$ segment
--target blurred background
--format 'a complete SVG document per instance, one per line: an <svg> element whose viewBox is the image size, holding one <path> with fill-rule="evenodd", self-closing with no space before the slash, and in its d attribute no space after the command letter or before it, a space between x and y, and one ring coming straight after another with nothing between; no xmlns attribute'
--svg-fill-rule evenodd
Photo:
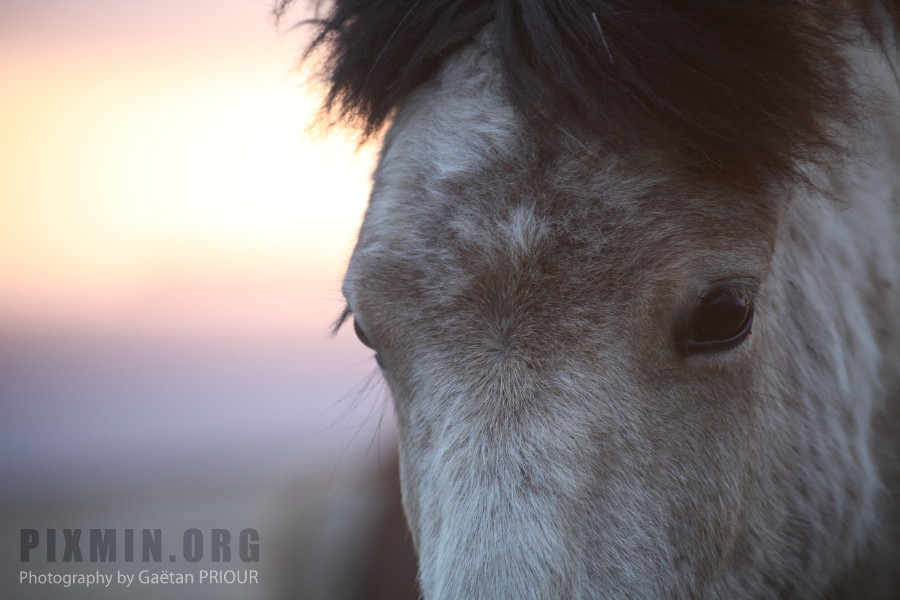
<svg viewBox="0 0 900 600"><path fill-rule="evenodd" d="M347 570L346 547L362 546L359 536L381 508L381 475L390 475L395 434L389 401L373 359L348 328L331 338L330 326L343 308L339 284L365 205L375 149L357 147L352 135L310 136L320 94L294 66L310 30L290 25L313 14L302 2L277 25L271 15L272 0L44 0L4 0L0 5L0 486L2 536L0 594L4 598L238 598L339 597L308 578ZM47 562L39 551L27 565L19 557L19 529L83 528L85 554L89 528L162 528L165 554L179 547L186 528L260 531L260 562L213 567L259 570L259 585L142 586L124 590L19 584L19 571L78 573L150 570L196 571L209 563L152 564Z"/></svg>

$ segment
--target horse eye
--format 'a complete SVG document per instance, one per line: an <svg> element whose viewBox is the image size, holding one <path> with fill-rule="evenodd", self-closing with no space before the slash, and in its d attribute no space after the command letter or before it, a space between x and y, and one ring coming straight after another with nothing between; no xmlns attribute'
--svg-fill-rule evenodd
<svg viewBox="0 0 900 600"><path fill-rule="evenodd" d="M723 351L737 346L750 334L754 311L752 300L738 288L728 286L715 290L703 298L693 314L687 336L683 343L683 348L686 353L706 353Z"/></svg>
<svg viewBox="0 0 900 600"><path fill-rule="evenodd" d="M374 347L366 334L360 326L358 322L354 319L353 327L354 331L360 342L369 348L374 350Z"/></svg>
<svg viewBox="0 0 900 600"><path fill-rule="evenodd" d="M356 335L362 344L375 351L374 357L379 367L384 369L384 364L380 354L357 321L354 319L353 327Z"/></svg>

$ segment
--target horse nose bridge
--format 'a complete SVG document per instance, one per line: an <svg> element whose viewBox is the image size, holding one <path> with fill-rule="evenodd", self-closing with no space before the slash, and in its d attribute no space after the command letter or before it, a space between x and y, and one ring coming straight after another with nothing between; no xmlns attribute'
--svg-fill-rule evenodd
<svg viewBox="0 0 900 600"><path fill-rule="evenodd" d="M568 399L544 396L539 401L514 403L508 398L489 398L482 395L452 403L453 407L442 415L440 424L432 430L432 439L421 450L415 469L421 469L418 479L425 486L422 509L438 515L454 512L459 505L469 505L468 515L473 518L484 518L488 515L525 514L540 507L571 506L582 501L591 485L591 449L595 444L593 429L587 419L579 419L580 407ZM518 505L530 507L523 514Z"/></svg>
<svg viewBox="0 0 900 600"><path fill-rule="evenodd" d="M598 448L603 448L603 415L609 414L600 379L584 370L577 372L566 358L518 347L514 339L505 353L497 351L484 355L483 343L470 343L442 356L439 381L426 386L408 403L416 423L428 423L428 436L408 436L404 450L410 496L407 500L418 542L423 587L427 598L576 598L587 567L580 562L589 545L582 532L572 526L571 516L591 511L592 493L597 481ZM524 335L520 329L512 337Z"/></svg>
<svg viewBox="0 0 900 600"><path fill-rule="evenodd" d="M566 524L565 514L575 511L576 494L562 461L555 460L539 443L528 444L502 435L492 441L484 437L445 444L432 457L422 497L422 523L428 535L420 535L420 561L423 590L429 599L469 598L518 599L561 597L575 598L580 569L577 536Z"/></svg>

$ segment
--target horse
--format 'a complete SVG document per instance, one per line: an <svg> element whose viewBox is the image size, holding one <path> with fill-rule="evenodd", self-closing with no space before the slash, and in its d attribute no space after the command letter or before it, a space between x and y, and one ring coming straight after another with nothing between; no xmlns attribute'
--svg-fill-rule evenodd
<svg viewBox="0 0 900 600"><path fill-rule="evenodd" d="M337 325L351 322L361 342L371 349L390 390L399 430L402 502L418 560L420 593L428 600L478 599L721 598L900 598L900 128L896 64L900 3L892 0L335 0L320 19L308 56L318 56L327 87L322 122L355 127L362 140L381 144L371 195L342 287L348 305Z"/></svg>

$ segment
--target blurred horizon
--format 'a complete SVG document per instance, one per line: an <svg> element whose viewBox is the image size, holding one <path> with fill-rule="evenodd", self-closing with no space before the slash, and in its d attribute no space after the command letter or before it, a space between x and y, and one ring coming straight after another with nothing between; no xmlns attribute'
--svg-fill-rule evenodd
<svg viewBox="0 0 900 600"><path fill-rule="evenodd" d="M163 0L147 3L95 0L30 2L11 0L0 5L0 281L0 465L3 539L14 540L22 527L259 527L265 545L261 588L224 587L132 590L134 598L272 598L281 588L303 589L288 559L307 540L298 534L308 522L325 523L312 507L333 505L345 473L365 474L393 451L393 415L371 354L346 327L333 337L330 328L343 307L339 284L366 204L375 148L358 147L350 132L335 131L327 137L309 135L320 103L317 90L295 67L307 33L286 26L305 17L300 6L276 26L270 0ZM17 584L18 552L10 542L1 548L0 596L23 598L81 597L77 592Z"/></svg>

